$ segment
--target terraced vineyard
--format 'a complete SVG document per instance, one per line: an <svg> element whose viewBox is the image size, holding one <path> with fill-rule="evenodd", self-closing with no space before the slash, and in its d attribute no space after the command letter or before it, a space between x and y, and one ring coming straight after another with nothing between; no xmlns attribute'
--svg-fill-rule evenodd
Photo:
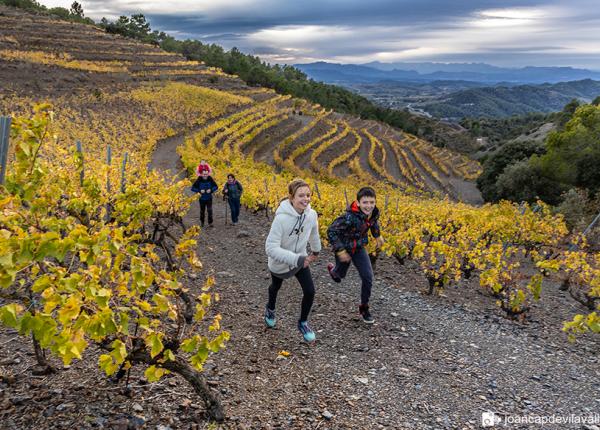
<svg viewBox="0 0 600 430"><path fill-rule="evenodd" d="M178 81L216 88L243 91L249 89L240 80L219 70L207 67L198 62L188 61L182 56L165 52L154 46L141 44L117 35L108 34L93 26L71 23L49 17L21 14L3 6L0 18L0 61L4 64L0 69L0 79L3 83L3 92L18 93L28 92L37 96L53 95L85 88L87 93L100 94L107 89L111 90L136 87L146 82Z"/></svg>
<svg viewBox="0 0 600 430"><path fill-rule="evenodd" d="M384 182L408 192L447 195L452 199L478 203L480 198L472 182L481 170L479 164L447 150L435 147L411 135L405 135L379 124L345 117L335 113L322 111L318 106L309 107L305 103L301 115L299 109L291 108L291 100L278 96L263 102L221 119L218 124L206 130L204 143L213 147L221 147L227 155L233 149L252 154L255 159L301 175L310 170L314 176L327 181L354 175L369 183ZM285 134L276 132L285 126Z"/></svg>

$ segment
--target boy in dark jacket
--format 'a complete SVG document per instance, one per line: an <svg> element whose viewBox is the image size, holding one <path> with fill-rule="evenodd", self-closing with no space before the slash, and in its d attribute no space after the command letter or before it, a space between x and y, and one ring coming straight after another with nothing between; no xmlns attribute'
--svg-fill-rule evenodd
<svg viewBox="0 0 600 430"><path fill-rule="evenodd" d="M212 176L209 176L209 170L205 168L201 170L201 175L196 180L192 186L192 192L199 193L200 195L199 201L200 207L200 218L201 226L204 227L205 211L208 211L208 224L210 228L213 222L212 199L212 194L218 191L218 187Z"/></svg>
<svg viewBox="0 0 600 430"><path fill-rule="evenodd" d="M375 321L369 312L369 301L373 280L373 271L370 259L365 247L368 242L368 235L369 229L376 241L378 247L384 245L378 222L380 212L376 206L376 193L371 187L362 187L357 194L357 200L350 205L345 214L334 220L327 230L328 239L335 253L336 264L329 263L328 270L334 281L339 283L346 275L351 262L356 266L362 282L361 289L361 304L358 308L364 322L371 324Z"/></svg>
<svg viewBox="0 0 600 430"><path fill-rule="evenodd" d="M231 173L226 177L228 178L223 188L223 195L227 198L231 211L231 215L233 225L237 224L239 216L241 204L240 200L243 192L243 188L240 182L236 180L235 176Z"/></svg>

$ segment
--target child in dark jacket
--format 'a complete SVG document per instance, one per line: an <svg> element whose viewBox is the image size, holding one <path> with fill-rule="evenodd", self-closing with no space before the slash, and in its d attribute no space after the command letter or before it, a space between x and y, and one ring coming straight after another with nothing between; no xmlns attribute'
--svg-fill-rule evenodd
<svg viewBox="0 0 600 430"><path fill-rule="evenodd" d="M200 195L199 199L200 209L200 218L201 226L204 227L205 216L205 212L208 212L208 224L210 228L213 222L212 199L212 194L219 190L218 186L214 180L209 174L209 170L205 168L201 170L201 175L196 180L192 186L192 192L199 193Z"/></svg>
<svg viewBox="0 0 600 430"><path fill-rule="evenodd" d="M370 259L365 247L368 242L368 234L370 230L379 248L383 245L383 240L378 223L379 211L376 205L376 193L371 187L363 187L357 194L357 200L352 203L344 215L337 218L329 227L327 231L328 240L335 253L336 264L329 263L328 270L334 281L339 283L346 275L351 262L356 266L361 280L361 303L358 309L364 322L371 324L375 321L369 312L369 301L373 280L373 271Z"/></svg>
<svg viewBox="0 0 600 430"><path fill-rule="evenodd" d="M243 192L243 188L240 182L236 180L235 176L231 173L226 177L228 178L223 188L223 194L227 199L231 210L231 214L232 222L234 225L238 222L241 204L240 200Z"/></svg>

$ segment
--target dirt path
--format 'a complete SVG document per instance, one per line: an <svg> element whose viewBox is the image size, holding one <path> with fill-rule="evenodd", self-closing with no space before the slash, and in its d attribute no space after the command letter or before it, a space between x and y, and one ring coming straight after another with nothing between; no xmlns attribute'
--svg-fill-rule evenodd
<svg viewBox="0 0 600 430"><path fill-rule="evenodd" d="M533 323L523 326L500 317L491 300L476 290L449 291L444 299L424 296L418 290L424 287L422 277L412 267L401 267L385 258L377 267L372 307L377 322L369 328L358 319L356 309L360 283L353 269L343 284L332 283L324 267L331 256L327 250L311 270L318 290L310 321L317 334L317 343L305 345L295 327L302 293L295 280L286 281L278 299L278 321L276 330L266 329L261 319L269 281L263 244L270 225L264 214L251 214L243 209L239 226L224 225L224 204L218 197L215 201L216 226L201 232L199 253L208 271L216 276L224 325L231 331L232 339L226 351L216 355L207 365L207 376L221 392L232 428L479 428L483 411L520 415L585 414L599 411L600 374L597 355L599 342L594 339L572 346L559 331L561 314L572 312L574 305L555 291L549 293L556 309L535 308ZM155 167L177 166L175 146L180 140L173 138L158 147L153 163ZM198 208L193 206L185 221L196 222ZM277 358L282 349L291 353L288 358Z"/></svg>
<svg viewBox="0 0 600 430"><path fill-rule="evenodd" d="M474 182L463 180L459 178L454 177L450 177L448 180L450 184L456 192L460 201L468 203L476 206L483 205L484 201L479 190Z"/></svg>
<svg viewBox="0 0 600 430"><path fill-rule="evenodd" d="M179 173L178 178L182 179L187 176L180 158L176 151L176 148L184 143L184 136L175 136L164 140L159 141L152 156L152 160L149 167L154 170L159 170L169 177Z"/></svg>

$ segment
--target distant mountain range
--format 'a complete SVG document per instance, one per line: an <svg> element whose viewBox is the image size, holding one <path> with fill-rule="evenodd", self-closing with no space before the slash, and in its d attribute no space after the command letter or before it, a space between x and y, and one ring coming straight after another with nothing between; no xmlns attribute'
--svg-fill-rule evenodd
<svg viewBox="0 0 600 430"><path fill-rule="evenodd" d="M298 64L294 66L301 70L314 80L337 84L368 83L373 83L381 81L396 81L420 83L442 80L459 80L483 83L491 85L502 82L511 83L529 83L533 84L550 83L587 79L593 79L600 80L600 72L569 67L538 67L506 68L494 66L483 63L388 63L373 62L361 65L320 62L304 64Z"/></svg>
<svg viewBox="0 0 600 430"><path fill-rule="evenodd" d="M473 72L482 73L499 72L507 69L483 63L446 63L424 62L407 62L385 63L379 62L366 63L361 65L385 71L391 71L395 69L402 70L412 70L422 74L438 72Z"/></svg>
<svg viewBox="0 0 600 430"><path fill-rule="evenodd" d="M568 67L544 67L504 68L481 63L380 63L376 62L360 65L319 62L315 63L295 65L313 79L344 86L369 98L383 106L399 109L407 108L414 113L453 120L469 117L479 117L498 118L535 112L547 112L559 111L570 101L575 98L588 103L600 94L600 72Z"/></svg>

